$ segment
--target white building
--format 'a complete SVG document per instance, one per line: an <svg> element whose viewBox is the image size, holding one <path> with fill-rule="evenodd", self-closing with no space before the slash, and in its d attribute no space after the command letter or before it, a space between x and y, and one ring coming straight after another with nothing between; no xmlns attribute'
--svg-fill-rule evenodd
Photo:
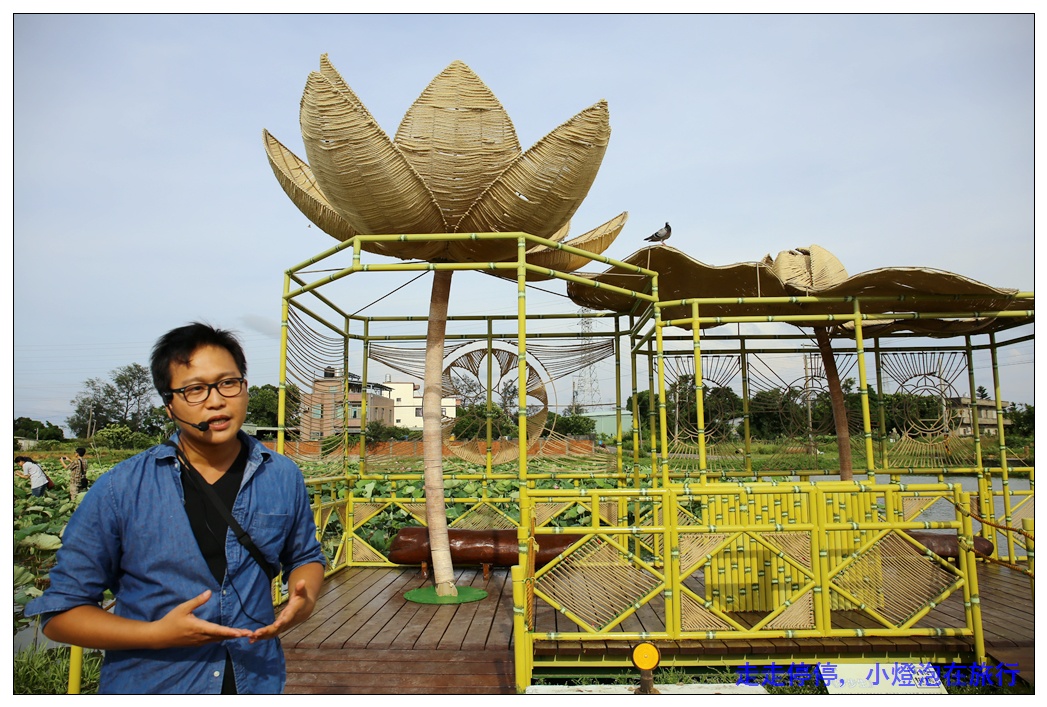
<svg viewBox="0 0 1047 707"><path fill-rule="evenodd" d="M419 431L423 428L422 415L422 392L420 383L408 382L395 382L388 379L382 384L392 390L389 396L394 400L394 406L393 425ZM456 415L457 399L452 397L446 397L441 400L441 413L444 418L454 419Z"/></svg>

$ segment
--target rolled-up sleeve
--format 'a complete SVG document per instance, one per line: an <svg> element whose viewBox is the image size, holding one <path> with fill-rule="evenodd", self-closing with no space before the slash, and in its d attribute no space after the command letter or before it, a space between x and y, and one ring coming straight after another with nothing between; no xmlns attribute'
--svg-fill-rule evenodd
<svg viewBox="0 0 1047 707"><path fill-rule="evenodd" d="M118 571L120 552L119 516L112 494L111 479L105 475L98 480L73 514L62 535L62 545L56 556L56 564L50 573L50 585L43 595L30 602L26 607L25 616L30 617L40 615L44 625L55 615L82 605L101 604L105 589L116 591L115 580Z"/></svg>

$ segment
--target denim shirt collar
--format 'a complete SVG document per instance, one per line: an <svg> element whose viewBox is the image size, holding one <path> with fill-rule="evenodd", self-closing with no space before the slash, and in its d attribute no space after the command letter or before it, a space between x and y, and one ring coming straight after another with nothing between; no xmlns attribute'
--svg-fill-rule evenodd
<svg viewBox="0 0 1047 707"><path fill-rule="evenodd" d="M248 449L248 457L241 488L248 482L261 467L263 463L271 458L273 453L255 438L249 436L241 430L237 432L237 437ZM176 459L176 450L165 443L157 446L156 456L158 460ZM175 432L169 440L177 445L180 437L180 432ZM178 465L176 464L171 467L175 473L180 473Z"/></svg>

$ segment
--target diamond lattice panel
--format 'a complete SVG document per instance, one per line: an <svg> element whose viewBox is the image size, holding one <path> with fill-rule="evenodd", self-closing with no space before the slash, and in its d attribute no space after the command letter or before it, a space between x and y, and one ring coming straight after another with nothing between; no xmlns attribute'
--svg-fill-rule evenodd
<svg viewBox="0 0 1047 707"><path fill-rule="evenodd" d="M902 625L945 591L959 584L959 579L920 551L896 532L891 531L862 554L851 565L832 579L832 584L860 597L871 592L879 598L878 609L880 614L897 625Z"/></svg>
<svg viewBox="0 0 1047 707"><path fill-rule="evenodd" d="M634 606L661 584L661 579L645 569L633 565L618 547L598 537L592 537L551 570L537 580L537 590L573 613L582 624L593 630L601 630Z"/></svg>

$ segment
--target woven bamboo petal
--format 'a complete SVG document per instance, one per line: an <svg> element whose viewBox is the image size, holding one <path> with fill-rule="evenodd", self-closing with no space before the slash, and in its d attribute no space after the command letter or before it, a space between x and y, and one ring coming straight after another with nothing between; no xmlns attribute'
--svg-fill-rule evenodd
<svg viewBox="0 0 1047 707"><path fill-rule="evenodd" d="M522 231L542 237L549 237L572 217L591 187L603 158L610 134L609 115L606 101L602 101L581 112L540 140L500 175L491 186L470 208L456 229L460 232ZM507 260L513 257L515 248L503 244L486 249L482 258L472 254L468 242L449 249L456 260Z"/></svg>
<svg viewBox="0 0 1047 707"><path fill-rule="evenodd" d="M515 130L504 108L490 90L466 64L456 60L434 79L406 113L393 141L424 181L440 206L445 220L453 229L471 205L522 152Z"/></svg>
<svg viewBox="0 0 1047 707"><path fill-rule="evenodd" d="M772 271L787 285L809 292L815 290L822 290L837 284L847 279L847 273L842 264L831 252L820 246L811 244L808 248L801 248L780 252L771 265ZM764 262L769 260L765 257Z"/></svg>
<svg viewBox="0 0 1047 707"><path fill-rule="evenodd" d="M586 233L564 242L564 244L596 254L601 254L611 245L620 233L628 218L628 212L624 212L613 219ZM528 251L527 259L529 263L545 268L549 268L560 272L571 273L591 262L591 259L584 256L572 254L562 250L542 246ZM528 271L527 281L542 281L552 279L553 275ZM512 271L499 270L494 273L506 279L516 279L516 273Z"/></svg>
<svg viewBox="0 0 1047 707"><path fill-rule="evenodd" d="M564 241L569 232L571 222L568 221L558 230L552 235L547 239L557 243ZM539 244L528 249L526 252L529 255L534 253L543 252L551 249L547 246Z"/></svg>
<svg viewBox="0 0 1047 707"><path fill-rule="evenodd" d="M349 102L355 106L358 111L377 124L363 103L346 83L343 78L330 61L326 53L321 55L320 60L320 72L345 98Z"/></svg>
<svg viewBox="0 0 1047 707"><path fill-rule="evenodd" d="M371 234L438 233L447 231L438 206L423 181L368 113L355 104L328 78L314 71L309 77L302 99L300 117L306 152L318 185L333 209L359 232ZM404 242L398 244L397 256L404 258L426 258L439 253L439 244L421 244Z"/></svg>
<svg viewBox="0 0 1047 707"><path fill-rule="evenodd" d="M306 163L295 155L267 131L263 129L263 139L268 160L280 185L291 200L309 220L329 235L340 241L344 241L358 235L351 225L335 212L318 186L312 171ZM392 255L383 244L366 244L365 248L369 251L385 255Z"/></svg>

